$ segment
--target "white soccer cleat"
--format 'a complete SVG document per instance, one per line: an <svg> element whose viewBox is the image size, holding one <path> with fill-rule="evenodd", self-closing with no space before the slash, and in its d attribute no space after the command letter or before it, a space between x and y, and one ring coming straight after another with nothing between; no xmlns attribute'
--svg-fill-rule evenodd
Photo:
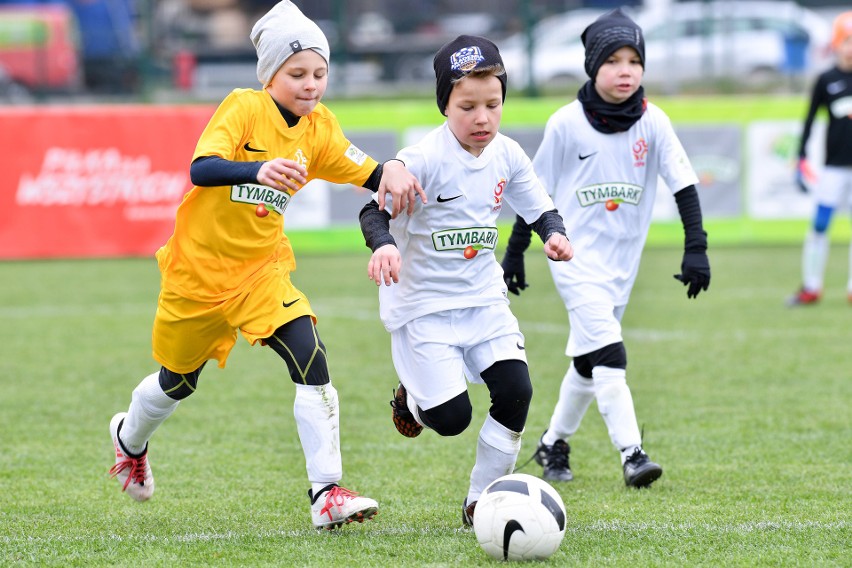
<svg viewBox="0 0 852 568"><path fill-rule="evenodd" d="M109 472L111 476L117 479L122 485L122 490L138 501L147 501L152 495L155 487L152 471L147 459L147 446L142 456L132 457L126 453L119 441L118 431L127 413L118 413L110 421L110 432L115 451L115 463Z"/></svg>
<svg viewBox="0 0 852 568"><path fill-rule="evenodd" d="M309 489L308 494L311 499L311 509L313 525L317 529L332 530L345 524L355 521L360 522L371 519L375 516L378 510L378 505L375 500L360 496L356 493L334 484L329 484L315 497Z"/></svg>

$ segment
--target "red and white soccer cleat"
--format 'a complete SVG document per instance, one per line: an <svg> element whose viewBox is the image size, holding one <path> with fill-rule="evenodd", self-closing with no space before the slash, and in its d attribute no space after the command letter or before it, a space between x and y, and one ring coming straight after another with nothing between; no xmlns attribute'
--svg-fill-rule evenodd
<svg viewBox="0 0 852 568"><path fill-rule="evenodd" d="M791 307L801 305L811 305L817 303L821 297L821 291L810 291L802 288L787 300L787 305Z"/></svg>
<svg viewBox="0 0 852 568"><path fill-rule="evenodd" d="M111 476L117 479L122 485L122 490L138 501L147 501L152 495L155 487L152 471L147 459L147 447L142 455L134 457L125 452L118 438L118 431L127 413L117 413L110 422L110 432L115 451L115 463L109 472Z"/></svg>
<svg viewBox="0 0 852 568"><path fill-rule="evenodd" d="M335 484L329 484L314 497L310 489L307 494L311 499L311 509L313 525L317 529L332 530L343 525L354 521L361 522L372 519L377 513L378 505L375 500L360 496L355 492L346 489Z"/></svg>

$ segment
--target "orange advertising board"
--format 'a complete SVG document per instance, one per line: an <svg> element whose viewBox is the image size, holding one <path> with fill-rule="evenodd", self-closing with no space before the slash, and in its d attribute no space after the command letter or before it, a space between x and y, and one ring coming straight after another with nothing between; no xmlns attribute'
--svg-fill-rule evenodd
<svg viewBox="0 0 852 568"><path fill-rule="evenodd" d="M116 105L104 107L27 107L0 109L0 166L0 259L144 256L151 255L169 238L173 228L174 213L184 194L190 189L189 166L197 140L216 107L206 106L166 107Z"/></svg>

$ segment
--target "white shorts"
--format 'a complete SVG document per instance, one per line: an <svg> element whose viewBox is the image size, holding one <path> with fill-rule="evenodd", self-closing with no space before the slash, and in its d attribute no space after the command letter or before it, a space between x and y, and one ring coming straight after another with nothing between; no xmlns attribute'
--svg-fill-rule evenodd
<svg viewBox="0 0 852 568"><path fill-rule="evenodd" d="M391 333L392 358L398 377L410 396L425 410L439 405L466 391L468 382L483 383L480 373L498 361L515 359L526 362L523 335L520 331L518 322L506 303L488 306L450 310L422 316L411 321Z"/></svg>
<svg viewBox="0 0 852 568"><path fill-rule="evenodd" d="M615 306L611 304L600 302L594 302L580 305L569 311L569 317L570 331L566 349L566 356L575 357L587 354L606 346L623 341L621 322L626 306Z"/></svg>
<svg viewBox="0 0 852 568"><path fill-rule="evenodd" d="M852 167L825 166L822 171L818 181L813 189L813 195L814 199L817 204L834 208L842 207L848 204L848 198L852 190Z"/></svg>

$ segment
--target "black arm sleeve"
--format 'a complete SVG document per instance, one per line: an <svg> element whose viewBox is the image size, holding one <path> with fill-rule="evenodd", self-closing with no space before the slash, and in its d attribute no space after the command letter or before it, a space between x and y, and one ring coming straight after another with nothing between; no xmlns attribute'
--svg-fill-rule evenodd
<svg viewBox="0 0 852 568"><path fill-rule="evenodd" d="M390 243L396 246L395 241L389 231L389 226L391 215L385 211L379 210L378 205L374 200L370 199L361 210L359 214L359 221L361 230L367 247L374 251L380 247Z"/></svg>
<svg viewBox="0 0 852 568"><path fill-rule="evenodd" d="M537 220L530 225L534 231L538 234L542 242L546 242L549 237L554 233L559 233L567 237L562 217L555 208L554 210L545 211Z"/></svg>
<svg viewBox="0 0 852 568"><path fill-rule="evenodd" d="M194 185L202 187L212 187L251 183L258 183L257 175L264 162L241 162L226 160L217 156L202 156L193 161L190 168L190 180Z"/></svg>
<svg viewBox="0 0 852 568"><path fill-rule="evenodd" d="M813 123L818 110L822 103L821 96L825 88L823 84L824 80L822 74L817 80L813 88L809 108L804 123L802 133L800 140L799 154L799 158L805 158L807 145L811 132Z"/></svg>
<svg viewBox="0 0 852 568"><path fill-rule="evenodd" d="M378 191L383 172L383 164L379 163L368 178L363 185L363 187L375 193Z"/></svg>
<svg viewBox="0 0 852 568"><path fill-rule="evenodd" d="M697 191L694 185L691 185L675 193L675 198L680 216L684 227L685 239L685 244L684 248L685 252L705 253L707 249L707 234L703 228L703 222L701 209Z"/></svg>
<svg viewBox="0 0 852 568"><path fill-rule="evenodd" d="M511 234L508 241L506 253L510 255L523 254L529 246L531 241L531 228L520 215L516 215L515 223L514 223Z"/></svg>

